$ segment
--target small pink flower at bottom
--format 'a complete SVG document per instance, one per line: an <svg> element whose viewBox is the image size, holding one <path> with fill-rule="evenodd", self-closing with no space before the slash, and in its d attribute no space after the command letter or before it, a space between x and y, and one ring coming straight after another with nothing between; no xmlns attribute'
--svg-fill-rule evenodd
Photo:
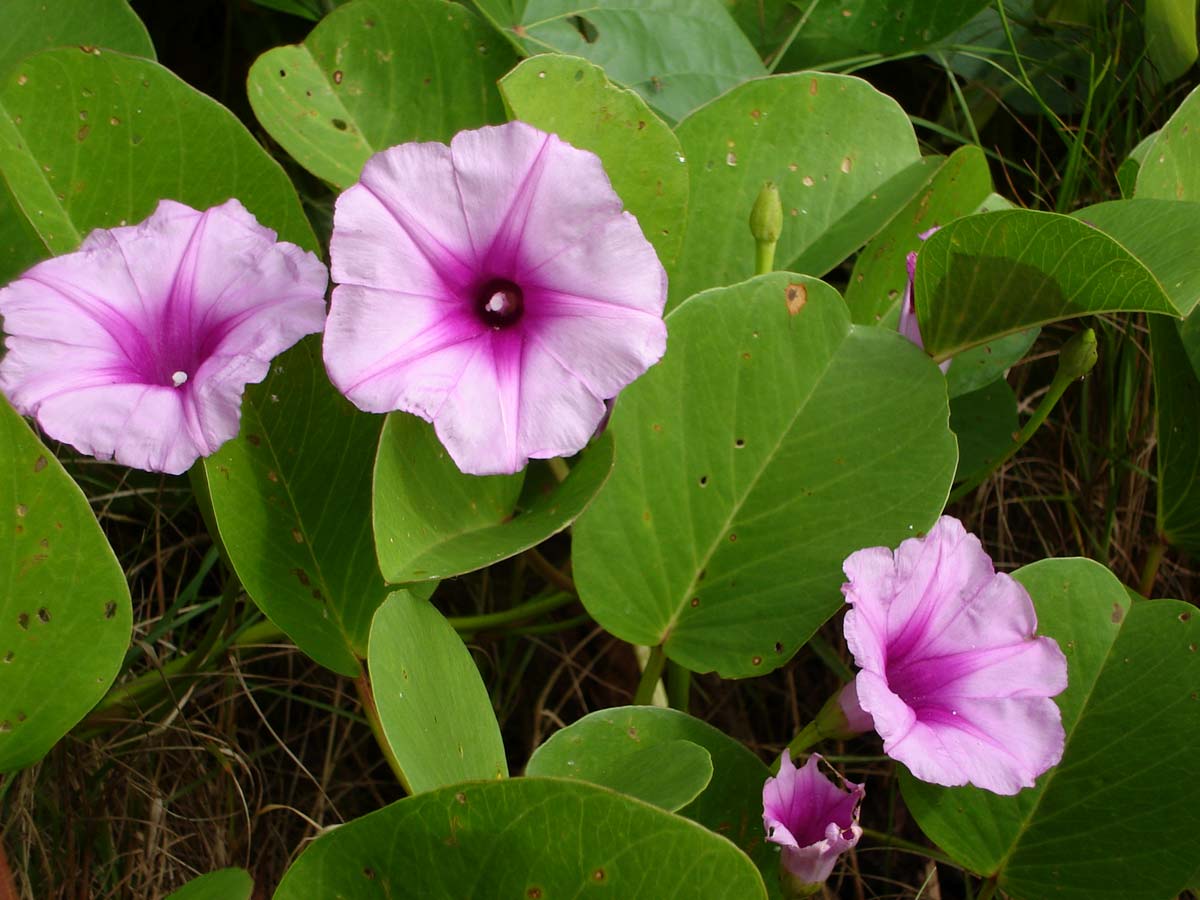
<svg viewBox="0 0 1200 900"><path fill-rule="evenodd" d="M997 573L979 541L954 518L942 516L925 537L905 540L894 553L884 546L855 551L843 564L849 582L841 588L852 608L845 616L844 634L859 670L851 690L841 694L843 709L854 697L883 740L885 753L905 764L918 779L946 786L970 784L1000 794L1015 794L1061 760L1065 737L1058 705L1051 699L1067 687L1067 662L1053 638L1036 636L1037 618L1026 589L1007 574Z"/></svg>
<svg viewBox="0 0 1200 900"><path fill-rule="evenodd" d="M662 316L667 285L665 272L635 219L623 207L597 157L521 122L457 133L449 145L411 142L378 153L365 164L359 181L338 197L330 249L335 288L324 340L324 358L331 380L358 408L371 412L407 411L432 422L440 440L462 472L479 475L517 472L532 458L570 456L585 446L605 416L605 403L662 357L667 336Z"/></svg>
<svg viewBox="0 0 1200 900"><path fill-rule="evenodd" d="M92 456L147 470L179 474L238 434L243 388L266 377L271 359L323 325L327 270L317 257L289 243L281 243L235 199L204 212L164 199L149 218L137 225L91 232L78 251L39 263L0 292L0 307L8 352L0 363L0 387L20 413L35 417L46 434Z"/></svg>
<svg viewBox="0 0 1200 900"><path fill-rule="evenodd" d="M817 892L830 875L840 855L856 845L862 834L858 821L859 810L865 791L864 786L843 780L845 789L837 786L818 770L822 757L813 753L802 768L795 768L786 749L781 758L778 776L767 779L763 789L763 818L768 840L782 847L781 874L786 894L791 897L803 897Z"/></svg>

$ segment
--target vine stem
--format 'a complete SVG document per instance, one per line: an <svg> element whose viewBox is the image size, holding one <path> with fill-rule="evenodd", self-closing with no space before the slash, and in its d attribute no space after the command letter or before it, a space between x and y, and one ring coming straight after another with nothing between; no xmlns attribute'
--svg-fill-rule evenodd
<svg viewBox="0 0 1200 900"><path fill-rule="evenodd" d="M996 895L997 891L998 883L995 877L991 877L985 881L981 890L975 900L991 900Z"/></svg>
<svg viewBox="0 0 1200 900"><path fill-rule="evenodd" d="M373 735L389 766L409 796L413 794L412 788L394 753L391 748L384 732L371 686L365 670L354 681L357 694Z"/></svg>
<svg viewBox="0 0 1200 900"><path fill-rule="evenodd" d="M1144 597L1150 598L1156 582L1159 568L1168 545L1160 539L1151 547L1141 574L1138 591Z"/></svg>
<svg viewBox="0 0 1200 900"><path fill-rule="evenodd" d="M473 634L477 632L496 629L514 623L530 619L572 603L575 599L574 595L565 591L558 591L547 596L534 599L505 610L472 616L450 617L446 620L459 634Z"/></svg>
<svg viewBox="0 0 1200 900"><path fill-rule="evenodd" d="M665 663L665 654L661 644L651 648L633 699L633 705L650 705L653 700L654 693L662 674Z"/></svg>

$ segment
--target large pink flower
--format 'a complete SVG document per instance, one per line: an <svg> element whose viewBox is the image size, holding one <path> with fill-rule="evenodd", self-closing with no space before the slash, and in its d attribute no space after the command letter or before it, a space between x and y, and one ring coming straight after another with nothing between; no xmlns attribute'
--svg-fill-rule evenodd
<svg viewBox="0 0 1200 900"><path fill-rule="evenodd" d="M870 716L888 754L906 765L916 778L947 786L970 784L1001 794L1015 794L1060 760L1065 739L1060 713L1052 698L1067 687L1067 662L1054 639L1035 636L1038 620L1026 589L1008 575L996 572L978 540L953 517L941 517L926 537L905 540L895 552L881 546L854 552L843 564L849 582L841 588L852 607L844 621L845 638L860 670L853 684L862 710ZM842 702L853 702L849 691Z"/></svg>
<svg viewBox="0 0 1200 900"><path fill-rule="evenodd" d="M335 288L324 340L324 359L332 381L359 408L372 412L404 410L428 419L459 468L473 474L513 473L530 459L572 455L586 444L605 414L605 402L659 359L665 348L666 274L632 214L623 211L598 158L521 122L456 134L450 145L410 142L381 152L366 162L359 182L338 198L330 250Z"/></svg>
<svg viewBox="0 0 1200 900"><path fill-rule="evenodd" d="M767 780L763 789L763 818L768 840L782 847L782 874L787 895L798 897L816 893L831 873L840 855L856 845L862 834L858 821L860 806L865 792L864 785L843 781L845 789L837 786L819 771L820 756L813 753L802 768L795 768L788 751L784 749L778 775Z"/></svg>
<svg viewBox="0 0 1200 900"><path fill-rule="evenodd" d="M138 225L91 232L78 251L39 263L0 293L8 353L0 363L0 387L21 413L34 416L47 434L93 456L143 469L178 474L237 434L244 385L264 379L271 359L305 335L322 330L327 269L313 254L281 242L235 199L203 212L165 199L148 219Z"/></svg>

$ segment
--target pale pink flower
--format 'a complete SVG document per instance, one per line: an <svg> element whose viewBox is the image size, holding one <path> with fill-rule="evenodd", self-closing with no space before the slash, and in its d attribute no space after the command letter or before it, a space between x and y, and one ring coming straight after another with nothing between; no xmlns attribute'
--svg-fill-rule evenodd
<svg viewBox="0 0 1200 900"><path fill-rule="evenodd" d="M906 256L907 284L904 292L897 331L917 346L924 349L924 345L918 323L916 311L914 283L918 256L918 252L909 252ZM918 235L922 241L926 240L940 229L936 226ZM938 365L944 374L950 367L952 360L946 360Z"/></svg>
<svg viewBox="0 0 1200 900"><path fill-rule="evenodd" d="M662 319L667 276L634 217L623 209L597 157L520 122L456 134L450 145L411 142L378 153L365 164L360 179L337 200L330 254L335 288L324 340L324 359L332 382L358 407L369 412L408 411L432 422L440 439L461 470L473 474L513 473L530 459L572 455L586 445L605 415L605 403L662 356L667 333Z"/></svg>
<svg viewBox="0 0 1200 900"><path fill-rule="evenodd" d="M846 640L860 670L854 682L858 702L884 741L884 752L905 764L918 779L947 786L970 784L1001 794L1013 794L1034 784L1036 778L1060 760L1065 740L1059 708L1052 699L1067 687L1067 661L1053 638L1036 636L1037 618L1027 590L1007 574L997 573L979 541L954 518L942 516L925 537L905 540L894 553L884 546L856 551L843 563L849 582L841 588L852 608L843 622ZM844 704L853 698L849 691L841 696Z"/></svg>
<svg viewBox="0 0 1200 900"><path fill-rule="evenodd" d="M237 434L244 386L264 379L272 358L304 336L322 330L327 269L314 255L288 243L281 243L235 199L204 212L164 199L150 217L138 225L92 231L78 251L39 263L0 292L8 352L0 364L0 387L20 412L35 417L45 433L90 455L146 470L178 474Z"/></svg>
<svg viewBox="0 0 1200 900"><path fill-rule="evenodd" d="M768 840L782 847L781 863L784 885L789 896L805 896L815 892L830 875L840 855L857 844L862 834L858 821L859 810L865 791L865 786L842 780L844 788L836 785L818 770L822 757L813 753L802 768L795 768L786 749L782 754L778 776L766 780L763 790L763 818Z"/></svg>

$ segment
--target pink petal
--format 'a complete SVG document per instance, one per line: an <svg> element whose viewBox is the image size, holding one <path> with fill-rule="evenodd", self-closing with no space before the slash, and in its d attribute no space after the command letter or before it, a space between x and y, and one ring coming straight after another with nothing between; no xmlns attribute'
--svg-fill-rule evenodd
<svg viewBox="0 0 1200 900"><path fill-rule="evenodd" d="M323 358L333 385L364 411L381 412L402 409L431 420L444 403L448 392L457 384L478 339L491 332L465 308L450 306L440 299L352 285L335 287L324 339Z"/></svg>
<svg viewBox="0 0 1200 900"><path fill-rule="evenodd" d="M276 243L274 232L259 225L235 199L202 213L171 201L162 201L152 216L139 225L92 232L77 252L41 263L0 293L9 353L0 364L0 385L21 412L35 416L49 435L92 455L141 468L178 474L237 434L244 386L263 379L274 356L323 325L326 270L316 257L290 244Z"/></svg>
<svg viewBox="0 0 1200 900"><path fill-rule="evenodd" d="M451 141L450 150L477 263L523 283L529 271L571 247L591 240L591 233L621 216L622 206L597 156L518 121L503 125L461 132Z"/></svg>

